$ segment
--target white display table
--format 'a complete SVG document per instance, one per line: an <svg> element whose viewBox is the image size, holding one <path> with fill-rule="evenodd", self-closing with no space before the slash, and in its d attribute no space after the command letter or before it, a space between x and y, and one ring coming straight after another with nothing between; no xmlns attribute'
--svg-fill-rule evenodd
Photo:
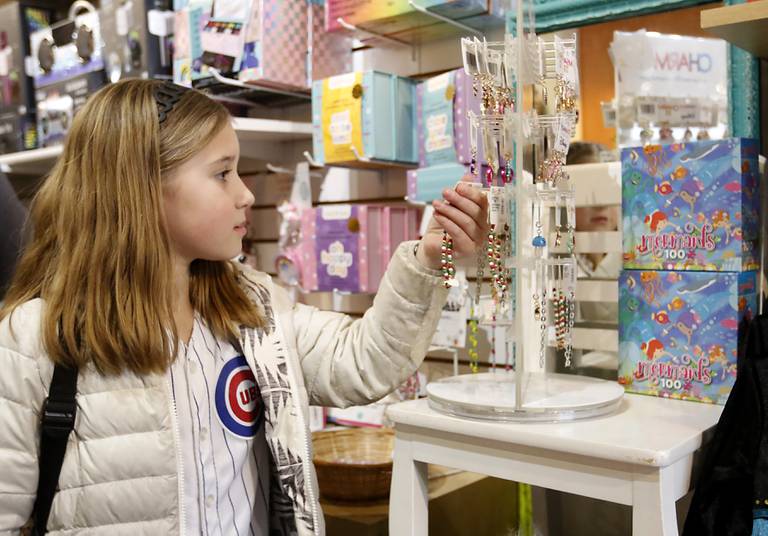
<svg viewBox="0 0 768 536"><path fill-rule="evenodd" d="M399 403L388 408L388 415L395 425L396 432L388 533L394 536L427 536L427 463L433 463L598 499L633 506L633 535L638 536L676 536L678 532L675 502L689 491L694 454L703 443L703 434L717 423L722 410L720 406L627 394L616 413L598 418L562 423L500 423L452 417L430 409L426 399Z"/></svg>

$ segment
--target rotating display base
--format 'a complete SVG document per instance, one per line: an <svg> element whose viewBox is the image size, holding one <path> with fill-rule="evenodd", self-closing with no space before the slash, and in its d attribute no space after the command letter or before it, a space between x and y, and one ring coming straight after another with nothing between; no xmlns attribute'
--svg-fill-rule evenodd
<svg viewBox="0 0 768 536"><path fill-rule="evenodd" d="M615 382L575 375L536 372L523 374L522 403L518 406L516 402L516 372L500 370L495 372L461 375L430 382L427 386L429 405L434 410L454 416L497 421L526 421L555 422L595 417L613 412L618 408L624 394L624 388Z"/></svg>

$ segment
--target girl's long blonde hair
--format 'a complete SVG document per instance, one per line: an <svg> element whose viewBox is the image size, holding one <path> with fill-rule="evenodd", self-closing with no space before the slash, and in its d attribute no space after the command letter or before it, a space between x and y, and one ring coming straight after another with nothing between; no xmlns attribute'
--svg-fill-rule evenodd
<svg viewBox="0 0 768 536"><path fill-rule="evenodd" d="M91 362L102 374L116 374L126 371L142 374L164 371L175 357L178 345L172 310L172 281L169 239L165 230L162 202L163 177L202 149L231 119L225 107L196 91L186 91L161 126L153 91L160 82L148 80L127 80L107 86L92 96L76 116L57 163L35 197L31 209L32 239L21 259L0 311L1 320L30 299L41 298L45 301L41 329L44 349L54 362L82 367ZM237 283L236 269L227 261L196 261L191 266L190 298L192 304L218 337L235 340L239 325L258 327L265 325L262 314Z"/></svg>

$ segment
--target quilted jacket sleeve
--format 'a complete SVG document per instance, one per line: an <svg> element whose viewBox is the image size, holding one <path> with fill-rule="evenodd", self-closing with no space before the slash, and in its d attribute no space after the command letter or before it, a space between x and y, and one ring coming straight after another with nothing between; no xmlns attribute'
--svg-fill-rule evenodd
<svg viewBox="0 0 768 536"><path fill-rule="evenodd" d="M363 404L378 400L393 390L419 367L430 344L447 296L439 272L427 269L420 265L413 254L414 242L404 242L396 251L383 278L373 305L361 319L354 319L342 314L324 311L301 304L294 306L292 319L296 338L296 345L311 404L338 407Z"/></svg>
<svg viewBox="0 0 768 536"><path fill-rule="evenodd" d="M30 517L34 503L38 477L38 442L39 412L45 395L37 360L16 351L0 345L0 419L0 535L18 534L20 529Z"/></svg>

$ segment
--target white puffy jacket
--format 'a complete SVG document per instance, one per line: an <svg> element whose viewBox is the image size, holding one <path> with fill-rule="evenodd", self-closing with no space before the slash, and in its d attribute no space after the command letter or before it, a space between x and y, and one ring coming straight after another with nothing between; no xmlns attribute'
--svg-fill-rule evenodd
<svg viewBox="0 0 768 536"><path fill-rule="evenodd" d="M272 530L284 534L324 534L324 526L312 458L307 419L308 405L339 406L362 404L381 398L408 377L420 364L431 340L447 295L436 272L423 268L413 256L413 241L399 246L384 277L372 308L360 320L302 305L292 305L284 291L273 285L269 276L246 269L240 271L241 282L269 319L267 330L241 329L240 345L264 396L266 437L274 462L273 473L280 485L274 485L270 505ZM136 535L181 534L183 475L180 471L179 439L166 375L103 377L88 367L79 374L75 431L71 433L48 525L51 536L83 534ZM10 333L8 317L0 323L0 535L17 534L30 517L37 487L40 413L54 369L41 346L40 328L43 302L37 298L23 305L11 317L15 338Z"/></svg>

